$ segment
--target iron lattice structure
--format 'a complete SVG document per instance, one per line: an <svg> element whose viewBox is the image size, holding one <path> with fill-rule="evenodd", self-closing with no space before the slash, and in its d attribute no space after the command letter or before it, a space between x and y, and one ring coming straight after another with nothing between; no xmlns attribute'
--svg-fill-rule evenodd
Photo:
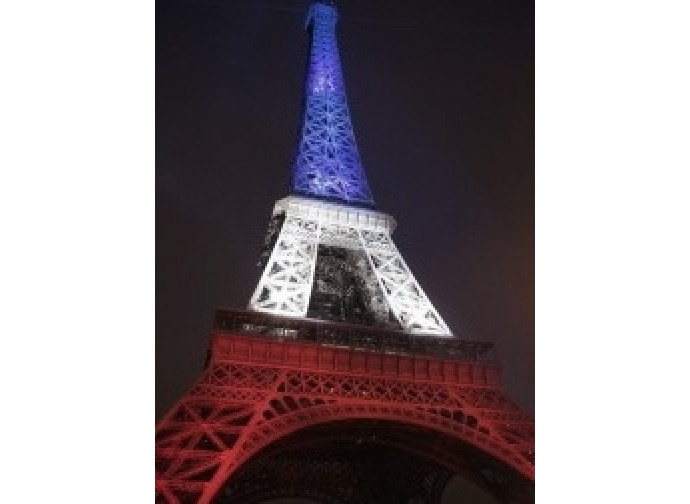
<svg viewBox="0 0 690 504"><path fill-rule="evenodd" d="M487 357L490 343L418 336L368 327L270 316L251 312L217 310L211 338L209 358L204 372L176 406L161 420L156 431L156 501L162 503L222 502L249 503L272 497L316 498L324 502L351 504L377 502L370 487L390 488L387 502L438 502L444 485L453 474L462 474L506 502L529 502L533 501L534 457L534 423L501 391L498 364ZM388 467L389 471L379 474L371 467Z"/></svg>
<svg viewBox="0 0 690 504"><path fill-rule="evenodd" d="M371 210L291 196L276 203L268 243L271 250L258 285L249 303L250 309L285 316L307 316L315 287L315 274L318 268L319 248L324 246L338 248L346 255L359 254L364 260L356 273L360 283L359 288L368 305L363 308L380 325L391 324L407 332L451 336L451 332L412 274L390 236L396 224L391 216ZM342 283L342 279L335 279L332 288L335 297L342 301L347 295L348 285ZM321 317L330 320L347 321L354 307L347 305L340 317L321 312Z"/></svg>
<svg viewBox="0 0 690 504"><path fill-rule="evenodd" d="M208 361L200 377L156 427L156 503L256 503L269 498L290 497L310 498L326 504L364 504L376 502L439 503L445 485L453 475L461 475L488 490L503 502L533 502L534 473L534 422L502 393L498 365L487 358L491 344L456 339L424 292L391 239L396 223L390 215L375 210L356 146L346 100L335 37L336 11L332 5L318 2L311 5L307 23L313 28L302 135L293 175L292 195L276 202L260 260L263 271L247 311L217 310L211 337Z"/></svg>
<svg viewBox="0 0 690 504"><path fill-rule="evenodd" d="M293 173L292 196L276 202L262 258L263 273L249 304L249 309L285 316L312 316L326 319L370 324L418 333L451 336L451 332L412 274L391 238L396 223L391 216L373 210L373 200L358 153L346 98L336 39L337 12L334 6L316 2L310 6L306 24L312 28L309 68L306 82L304 117L301 139ZM340 265L335 265L334 257L340 258ZM343 274L349 268L352 274Z"/></svg>
<svg viewBox="0 0 690 504"><path fill-rule="evenodd" d="M306 24L312 28L312 33L309 66L305 89L302 133L293 173L292 190L296 194L346 203L373 206L374 201L365 176L356 143L348 106L337 46L336 33L337 12L334 7L315 2L309 9Z"/></svg>

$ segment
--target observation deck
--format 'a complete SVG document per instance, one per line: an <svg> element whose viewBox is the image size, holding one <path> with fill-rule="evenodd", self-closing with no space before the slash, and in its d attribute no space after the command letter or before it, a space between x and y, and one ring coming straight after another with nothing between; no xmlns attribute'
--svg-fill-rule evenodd
<svg viewBox="0 0 690 504"><path fill-rule="evenodd" d="M396 377L408 377L416 380L484 386L500 386L500 367L492 352L493 343L487 342L409 333L376 327L302 318L283 317L257 312L220 308L215 311L207 365L212 361L236 360L253 361L296 368Z"/></svg>

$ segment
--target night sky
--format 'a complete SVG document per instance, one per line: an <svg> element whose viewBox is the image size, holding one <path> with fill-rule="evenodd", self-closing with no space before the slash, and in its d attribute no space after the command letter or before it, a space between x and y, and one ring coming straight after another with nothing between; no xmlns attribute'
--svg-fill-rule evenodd
<svg viewBox="0 0 690 504"><path fill-rule="evenodd" d="M534 408L534 2L480 0L447 2L343 1L339 1L339 45L351 115L362 161L379 210L392 214L399 224L392 238L430 299L452 329L495 342L508 394L531 414ZM309 1L159 1L156 14L156 419L163 415L202 370L214 306L244 308L261 275L256 263L275 199L286 196L296 148L308 42L303 21Z"/></svg>

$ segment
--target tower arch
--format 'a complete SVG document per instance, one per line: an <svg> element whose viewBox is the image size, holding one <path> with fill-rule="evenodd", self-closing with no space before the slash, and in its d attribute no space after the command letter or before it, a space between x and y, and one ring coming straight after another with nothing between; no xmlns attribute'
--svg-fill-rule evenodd
<svg viewBox="0 0 690 504"><path fill-rule="evenodd" d="M530 486L524 478L506 465L462 441L430 428L397 421L350 418L331 421L300 428L265 445L242 464L241 468L229 477L216 499L217 503L252 504L274 499L277 495L303 499L315 499L326 504L355 504L367 502L391 502L439 504L451 480L463 480L465 488L475 487L475 494L484 494L486 502L530 502Z"/></svg>
<svg viewBox="0 0 690 504"><path fill-rule="evenodd" d="M394 397L387 402L368 403L337 400L304 405L304 397L294 399L290 396L284 396L280 399L273 399L270 406L263 412L235 456L235 468L246 463L267 447L280 440L313 428L334 427L343 422L381 423L401 429L416 429L427 432L456 446L464 444L484 455L499 460L509 468L528 480L534 477L533 467L525 458L521 459L507 450L502 450L500 442L492 438L492 434L486 429L479 430L474 415L455 415L441 408L427 408L411 404L400 404ZM446 450L441 442L436 451L427 455L452 469L457 463L451 453ZM292 410L281 405L288 401L302 405ZM270 419L265 417L268 412Z"/></svg>
<svg viewBox="0 0 690 504"><path fill-rule="evenodd" d="M288 445L295 439L337 439L344 446L343 457L352 451L354 433L343 431L342 426L365 425L377 435L376 443L405 450L406 457L419 459L419 466L446 470L449 476L463 472L507 502L530 502L529 491L534 482L533 448L533 421L507 400L492 376L493 363L478 361L470 351L456 360L435 358L428 355L406 355L401 340L389 342L375 351L343 346L342 325L302 321L295 325L261 315L238 312L236 321L222 322L230 328L220 330L213 336L208 367L182 400L159 425L157 431L157 489L160 502L214 502L224 487L268 450ZM293 492L293 487L273 481L270 498ZM446 338L440 352L448 355L459 352ZM352 345L370 341L362 335L351 334ZM382 338L377 343L385 341L386 333L372 330ZM360 439L372 442L360 429ZM232 332L239 324L246 332ZM277 326L261 326L268 321L276 322ZM395 353L387 353L387 348L396 348ZM328 343L321 342L326 335Z"/></svg>

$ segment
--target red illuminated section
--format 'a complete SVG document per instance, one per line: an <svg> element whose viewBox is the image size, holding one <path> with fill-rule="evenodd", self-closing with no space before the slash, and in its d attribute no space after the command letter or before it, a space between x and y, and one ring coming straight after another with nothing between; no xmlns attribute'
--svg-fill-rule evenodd
<svg viewBox="0 0 690 504"><path fill-rule="evenodd" d="M288 319L249 312L217 310L211 338L209 357L205 370L189 390L156 427L156 503L210 502L241 468L268 447L291 435L330 423L361 420L376 420L433 433L451 445L460 442L499 462L526 481L534 482L534 421L507 398L501 389L499 366L488 357L491 344L415 336L399 332L301 319ZM452 469L452 454L437 457Z"/></svg>

